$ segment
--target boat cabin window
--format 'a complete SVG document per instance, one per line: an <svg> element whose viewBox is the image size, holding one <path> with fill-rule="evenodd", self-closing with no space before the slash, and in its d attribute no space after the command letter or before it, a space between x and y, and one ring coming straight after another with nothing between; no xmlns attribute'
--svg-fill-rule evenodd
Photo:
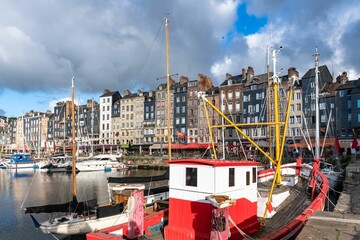
<svg viewBox="0 0 360 240"><path fill-rule="evenodd" d="M257 177L257 169L258 168L254 167L252 169L252 183L256 183Z"/></svg>
<svg viewBox="0 0 360 240"><path fill-rule="evenodd" d="M247 186L250 185L250 172L248 171L246 171L246 184Z"/></svg>
<svg viewBox="0 0 360 240"><path fill-rule="evenodd" d="M235 169L233 168L229 168L229 187L230 187L234 186L235 182Z"/></svg>
<svg viewBox="0 0 360 240"><path fill-rule="evenodd" d="M197 185L197 168L186 168L186 186L192 186L196 187Z"/></svg>

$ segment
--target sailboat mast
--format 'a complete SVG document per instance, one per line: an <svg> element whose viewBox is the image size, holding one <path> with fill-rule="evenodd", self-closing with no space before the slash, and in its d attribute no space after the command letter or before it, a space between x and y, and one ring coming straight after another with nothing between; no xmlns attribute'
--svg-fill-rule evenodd
<svg viewBox="0 0 360 240"><path fill-rule="evenodd" d="M320 152L319 154L320 148L320 144L319 121L319 91L318 72L319 74L318 67L318 56L319 56L317 47L316 46L315 61L315 158L319 159L320 157Z"/></svg>
<svg viewBox="0 0 360 240"><path fill-rule="evenodd" d="M75 132L75 115L74 96L74 76L72 79L72 119L72 178L73 180L72 184L73 190L73 200L76 199L77 192L76 191L76 151Z"/></svg>
<svg viewBox="0 0 360 240"><path fill-rule="evenodd" d="M165 18L165 25L166 33L165 31L166 43L166 68L167 86L167 106L168 104L167 113L167 119L168 137L168 156L170 162L171 160L171 127L170 123L171 119L170 112L171 108L170 103L171 105L170 98L170 71L169 62L168 43L168 20L166 16Z"/></svg>
<svg viewBox="0 0 360 240"><path fill-rule="evenodd" d="M268 105L267 107L268 111L268 122L270 122L272 121L271 106L271 95L270 97L271 89L270 70L270 61L269 46L267 46L267 54L266 52L267 58L267 71L268 85L268 89L267 93ZM268 126L269 140L269 154L272 158L273 156L273 150L272 131L272 126L270 125ZM270 165L272 164L270 161Z"/></svg>
<svg viewBox="0 0 360 240"><path fill-rule="evenodd" d="M225 129L226 128L222 127L222 154L222 159L225 160ZM221 110L223 113L225 109L224 108L224 98L225 96L223 90L221 93ZM224 125L224 119L222 116L222 125Z"/></svg>

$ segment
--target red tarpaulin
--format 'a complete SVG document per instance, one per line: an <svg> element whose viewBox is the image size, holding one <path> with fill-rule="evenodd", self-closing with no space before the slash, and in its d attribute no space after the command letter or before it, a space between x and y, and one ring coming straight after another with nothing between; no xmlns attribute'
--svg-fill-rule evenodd
<svg viewBox="0 0 360 240"><path fill-rule="evenodd" d="M357 149L359 147L358 144L358 140L356 136L354 136L352 144L352 148L355 149Z"/></svg>
<svg viewBox="0 0 360 240"><path fill-rule="evenodd" d="M320 147L324 146L325 147L329 147L334 146L334 144L335 138L326 138L325 141L325 145L324 143L324 139L320 139ZM304 141L303 141L299 143L295 143L287 145L287 147L292 148L307 148L308 146L306 142ZM314 148L315 146L315 139L311 139L311 147ZM309 141L308 144L310 144Z"/></svg>
<svg viewBox="0 0 360 240"><path fill-rule="evenodd" d="M338 137L335 138L334 147L334 152L338 154L340 151L340 145Z"/></svg>
<svg viewBox="0 0 360 240"><path fill-rule="evenodd" d="M171 148L174 149L206 149L210 146L211 148L211 144L205 143L207 144L191 143L187 144L177 143L173 143L175 144L171 144ZM165 144L164 149L167 149L168 147L168 145L166 145Z"/></svg>

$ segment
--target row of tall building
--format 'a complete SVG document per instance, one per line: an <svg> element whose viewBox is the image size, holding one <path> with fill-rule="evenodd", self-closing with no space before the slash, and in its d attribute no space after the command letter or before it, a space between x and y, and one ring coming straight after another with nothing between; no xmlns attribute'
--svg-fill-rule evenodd
<svg viewBox="0 0 360 240"><path fill-rule="evenodd" d="M89 99L86 104L75 106L75 125L78 146L80 150L87 152L92 151L117 150L124 149L137 151L160 150L168 143L168 121L170 121L172 142L189 142L206 143L210 142L208 124L220 124L224 121L213 109L206 113L203 104L197 97L199 91L206 91L207 99L235 123L255 123L272 120L274 105L267 102L272 99L273 94L269 87L269 77L272 73L255 74L253 67L249 67L237 75L227 74L224 81L218 86L214 86L210 78L201 74L194 81L183 76L177 81L170 79L170 106L168 105L167 83L160 84L155 90L131 92L127 90L122 94L117 90L113 91L106 89L97 101ZM70 151L71 134L71 102L57 102L52 112L43 112L31 111L17 118L0 117L0 145L4 151L29 151L37 153ZM319 67L320 111L321 135L338 136L343 139L351 138L360 130L360 79L349 81L346 71L334 79L326 65ZM287 74L280 77L280 98L279 105L281 113L280 120L284 119L289 88L293 86L293 96L289 121L288 138L293 140L301 139L304 131L313 137L315 126L315 69L309 69L300 79L298 71L294 68L289 68ZM215 140L218 144L224 143L227 148L235 148L240 145L241 139L232 128L214 128L212 132ZM252 138L265 141L269 139L269 130L267 126L258 125L244 128L244 132ZM167 116L168 107L170 108L170 120Z"/></svg>

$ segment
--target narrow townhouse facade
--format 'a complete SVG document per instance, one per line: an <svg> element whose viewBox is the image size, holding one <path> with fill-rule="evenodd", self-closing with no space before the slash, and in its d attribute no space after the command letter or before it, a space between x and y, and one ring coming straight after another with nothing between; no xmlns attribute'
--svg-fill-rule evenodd
<svg viewBox="0 0 360 240"><path fill-rule="evenodd" d="M359 127L359 122L357 116L359 111L358 108L358 98L356 98L356 93L358 94L360 86L360 80L348 81L348 78L343 76L342 78L341 76L336 79L340 82L340 84L337 89L336 99L335 102L337 112L336 117L337 119L336 124L336 128L338 136L344 139L349 138L347 139L352 139L356 131Z"/></svg>
<svg viewBox="0 0 360 240"><path fill-rule="evenodd" d="M132 93L128 90L126 90L123 95L123 96L120 101L121 111L121 122L120 120L121 126L120 134L121 136L121 148L128 151L132 144L134 144L135 132L136 128L134 123L135 119L134 118L135 110L134 105L135 107L135 99L137 95L136 93Z"/></svg>
<svg viewBox="0 0 360 240"><path fill-rule="evenodd" d="M198 142L199 134L199 115L200 101L197 96L198 92L198 80L190 80L192 81L188 81L187 88L187 132L186 137L187 135L187 141L190 143L194 142Z"/></svg>
<svg viewBox="0 0 360 240"><path fill-rule="evenodd" d="M308 129L311 137L315 137L315 128L316 118L315 109L316 111L315 104L315 72L315 68L310 68L304 75L301 79L302 89L302 93L303 111L305 119L303 126L304 129ZM319 92L319 96L327 93L327 86L332 84L333 78L331 74L326 65L318 67L319 72L318 75ZM323 129L327 127L326 119L328 114L325 110L326 110L325 104L319 100L319 111L321 120L320 121L320 128ZM325 132L321 130L320 136L323 136Z"/></svg>
<svg viewBox="0 0 360 240"><path fill-rule="evenodd" d="M244 97L243 103L244 113L244 123L250 124L263 122L268 119L268 113L267 108L268 108L266 96L267 96L268 84L268 74L266 73L254 76L253 70L250 71L248 70L247 78L244 84L244 89L243 93ZM263 125L259 125L255 126L251 126L245 129L245 132L250 138L255 139L256 142L263 141L267 139L267 131L268 127ZM281 96L284 97L284 91L281 91ZM280 105L284 106L282 102Z"/></svg>
<svg viewBox="0 0 360 240"><path fill-rule="evenodd" d="M144 110L144 119L143 123L144 129L144 144L149 146L155 143L155 112L156 114L155 105L155 95L156 97L155 91L150 91L145 93Z"/></svg>
<svg viewBox="0 0 360 240"><path fill-rule="evenodd" d="M138 90L134 97L133 102L134 100L134 118L133 120L135 129L134 130L134 143L132 149L133 149L142 153L144 146L145 148L144 141L144 110L145 94L142 90Z"/></svg>
<svg viewBox="0 0 360 240"><path fill-rule="evenodd" d="M112 122L112 114L113 104L118 101L121 97L120 93L117 91L110 91L109 89L105 89L103 93L100 97L100 103L99 101L100 107L100 135L99 142L100 140L100 145L103 145L106 149L106 145L110 145L112 142L112 131L111 126Z"/></svg>
<svg viewBox="0 0 360 240"><path fill-rule="evenodd" d="M120 135L121 123L121 106L120 99L113 103L111 123L112 127L111 126L112 131L111 144L119 146L121 137Z"/></svg>
<svg viewBox="0 0 360 240"><path fill-rule="evenodd" d="M47 138L47 128L49 119L47 113L31 111L26 113L23 119L24 140L27 151L33 153L37 153L38 156L45 151L45 146Z"/></svg>
<svg viewBox="0 0 360 240"><path fill-rule="evenodd" d="M285 117L286 110L289 99L290 100L290 112L288 125L287 136L289 140L287 143L291 144L292 143L297 142L302 139L302 113L301 82L299 79L299 74L296 68L292 67L288 69L288 74L281 77L281 91L280 106L281 116ZM291 100L289 97L289 91L291 87L292 87L293 92Z"/></svg>
<svg viewBox="0 0 360 240"><path fill-rule="evenodd" d="M172 88L174 92L174 110L173 129L174 129L173 133L173 137L174 141L179 143L183 143L187 142L187 86L189 81L187 77L181 76L180 81L173 84Z"/></svg>
<svg viewBox="0 0 360 240"><path fill-rule="evenodd" d="M79 147L82 152L89 153L94 153L94 146L99 146L99 104L93 99L88 99L86 104L80 105L78 109L79 112L77 122L76 120L77 128L77 140Z"/></svg>
<svg viewBox="0 0 360 240"><path fill-rule="evenodd" d="M198 134L197 141L195 142L202 143L209 143L210 141L209 130L209 124L212 125L215 120L215 115L212 108L208 108L205 110L203 102L199 99L198 100L199 105L197 103L198 108L197 113L198 111ZM216 94L214 88L213 90L212 79L202 74L198 74L198 81L197 92L205 92L206 98L210 100L211 103L216 104L215 100L215 96Z"/></svg>
<svg viewBox="0 0 360 240"><path fill-rule="evenodd" d="M226 78L223 83L219 85L220 103L220 109L224 114L228 118L235 123L243 123L245 120L244 116L245 112L245 103L244 84L247 78L251 78L254 74L253 68L249 67L247 71L243 68L241 75L232 76L231 74L226 74ZM239 138L234 129L233 128L221 129L221 141L218 143L225 146L221 147L222 150L224 148L227 154L238 154L240 147L240 140L242 137ZM221 124L229 124L221 118Z"/></svg>
<svg viewBox="0 0 360 240"><path fill-rule="evenodd" d="M212 103L218 109L220 109L221 105L219 89L219 87L216 87L212 86L211 88L206 91L206 93L208 101ZM208 108L208 115L209 121L212 126L221 124L221 117L213 108L209 107ZM218 146L218 150L221 154L221 141L222 137L221 132L222 134L222 128L216 128L212 129L213 140L219 147ZM210 138L209 140L205 139L205 143L210 143ZM209 132L208 128L206 131Z"/></svg>
<svg viewBox="0 0 360 240"><path fill-rule="evenodd" d="M53 144L56 152L62 152L65 154L65 150L67 145L69 145L68 137L72 135L67 135L68 131L69 131L68 126L68 120L70 115L71 117L71 101L65 101L67 102L61 101L63 102L57 102L55 106L54 106L53 129L53 139L54 143Z"/></svg>
<svg viewBox="0 0 360 240"><path fill-rule="evenodd" d="M168 125L168 121L170 121L170 135L173 136L173 117L174 113L173 109L174 105L174 93L171 85L176 82L170 78L170 105L170 119L168 119L168 103L167 84L160 84L156 90L155 97L156 95L155 108L156 112L155 117L156 122L155 127L155 141L159 146L162 152L163 147L168 144ZM169 139L172 143L174 139Z"/></svg>

